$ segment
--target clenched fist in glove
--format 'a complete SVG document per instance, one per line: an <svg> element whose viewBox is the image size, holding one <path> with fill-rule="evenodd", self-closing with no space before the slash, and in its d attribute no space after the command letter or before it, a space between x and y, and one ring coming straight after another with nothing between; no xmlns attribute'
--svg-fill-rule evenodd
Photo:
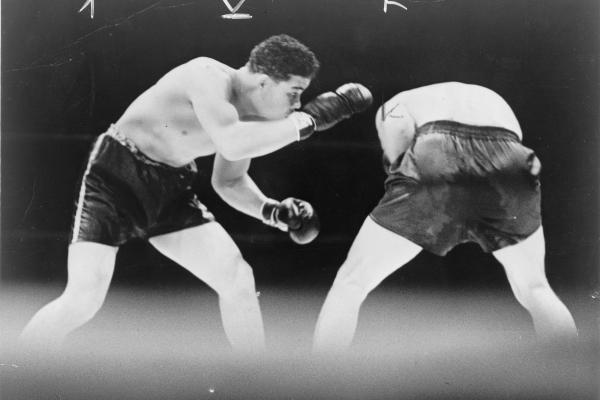
<svg viewBox="0 0 600 400"><path fill-rule="evenodd" d="M298 129L299 135L299 140L307 139L314 131L320 131L328 129L343 120L348 118L354 114L359 113L365 110L372 104L373 98L371 92L363 85L356 83L348 83L341 86L333 92L327 92L320 95L306 104L301 111L294 112L290 116Z"/></svg>
<svg viewBox="0 0 600 400"><path fill-rule="evenodd" d="M269 200L264 203L261 210L262 218L264 223L278 228L289 233L290 238L295 242L299 244L306 244L315 239L319 232L320 226L318 217L312 206L308 202L293 198L288 198L280 202L273 200Z"/></svg>

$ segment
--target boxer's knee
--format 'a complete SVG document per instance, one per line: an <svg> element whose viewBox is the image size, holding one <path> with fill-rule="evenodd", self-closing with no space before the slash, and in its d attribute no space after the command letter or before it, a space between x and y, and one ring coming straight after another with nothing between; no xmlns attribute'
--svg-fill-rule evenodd
<svg viewBox="0 0 600 400"><path fill-rule="evenodd" d="M553 293L548 283L545 279L539 279L528 281L521 281L517 279L513 279L511 282L511 286L516 299L521 305L527 309L530 309L540 303L549 294Z"/></svg>
<svg viewBox="0 0 600 400"><path fill-rule="evenodd" d="M91 318L101 307L104 302L113 275L115 250L111 250L96 252L95 257L82 257L71 249L69 256L69 273L67 285L64 292L58 299L59 303L64 310L75 318L87 320Z"/></svg>
<svg viewBox="0 0 600 400"><path fill-rule="evenodd" d="M335 279L330 292L332 295L336 295L356 301L361 302L365 299L372 289L371 285L360 269L361 262L347 260L342 266L338 272Z"/></svg>
<svg viewBox="0 0 600 400"><path fill-rule="evenodd" d="M223 277L216 288L215 288L220 297L234 300L237 299L241 301L249 297L256 296L255 281L252 269L239 253L231 256L227 262L229 266L228 269L229 271L227 275Z"/></svg>
<svg viewBox="0 0 600 400"><path fill-rule="evenodd" d="M68 287L65 291L57 300L62 311L66 315L71 319L84 322L91 319L101 308L105 300L107 291L100 285L87 285L89 286Z"/></svg>

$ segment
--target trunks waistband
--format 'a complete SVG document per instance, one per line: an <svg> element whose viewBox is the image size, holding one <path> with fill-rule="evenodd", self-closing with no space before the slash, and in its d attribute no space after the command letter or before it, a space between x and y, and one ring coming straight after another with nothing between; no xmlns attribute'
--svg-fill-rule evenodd
<svg viewBox="0 0 600 400"><path fill-rule="evenodd" d="M141 151L137 147L133 141L125 136L118 130L114 124L111 124L105 134L112 138L132 153L137 160L152 166L174 170L183 170L191 172L197 172L197 167L195 161L193 161L181 167L174 167L167 164L156 161L148 157Z"/></svg>
<svg viewBox="0 0 600 400"><path fill-rule="evenodd" d="M418 128L416 136L420 136L433 133L452 135L458 137L462 137L477 138L491 140L506 140L520 142L518 135L512 131L501 127L489 126L483 126L469 125L453 121L443 120L427 122Z"/></svg>

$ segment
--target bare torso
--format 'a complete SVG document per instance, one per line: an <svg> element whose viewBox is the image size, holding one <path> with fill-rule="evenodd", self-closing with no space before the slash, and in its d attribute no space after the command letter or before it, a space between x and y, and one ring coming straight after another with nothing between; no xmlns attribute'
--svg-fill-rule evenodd
<svg viewBox="0 0 600 400"><path fill-rule="evenodd" d="M231 85L234 69L214 60L206 58L197 58L170 71L155 84L135 99L115 124L120 132L134 142L139 149L150 158L176 167L184 165L199 157L215 153L215 147L210 137L203 128L195 114L189 94L198 84L205 90L209 88L206 95L229 101L232 92Z"/></svg>
<svg viewBox="0 0 600 400"><path fill-rule="evenodd" d="M509 105L496 93L484 87L456 82L446 82L422 87L402 92L390 99L380 108L376 122L378 133L382 148L388 159L393 160L406 151L412 140L417 128L429 122L443 120L447 120L475 126L489 126L505 128L513 132L522 140L522 133L518 122Z"/></svg>
<svg viewBox="0 0 600 400"><path fill-rule="evenodd" d="M490 89L480 86L455 82L447 82L427 86L403 92L399 95L415 121L416 126L421 126L429 122L437 120L448 120L476 126L490 126L501 127L513 131L522 139L522 133L518 122L513 112L504 99Z"/></svg>

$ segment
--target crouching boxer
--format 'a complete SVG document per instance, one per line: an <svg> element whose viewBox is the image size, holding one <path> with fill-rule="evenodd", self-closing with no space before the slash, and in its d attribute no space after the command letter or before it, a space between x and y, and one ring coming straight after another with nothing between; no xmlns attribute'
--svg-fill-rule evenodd
<svg viewBox="0 0 600 400"><path fill-rule="evenodd" d="M68 281L63 293L36 313L21 334L22 346L47 350L59 346L68 334L92 318L103 303L110 283L119 246L134 238L146 239L161 252L210 286L218 294L223 327L234 350L255 352L264 348L263 326L252 270L242 257L235 243L193 192L192 183L197 173L194 159L215 154L211 181L216 192L234 208L289 233L291 238L298 243L308 243L318 234L318 218L309 203L295 199L276 201L264 195L248 174L251 158L268 154L296 141L305 139L367 108L372 102L370 91L360 84L346 84L335 91L322 94L301 108L300 97L318 71L319 63L313 52L299 41L287 35L277 35L263 41L253 49L246 65L236 69L209 58L197 58L173 69L135 100L107 132L99 136L91 152L78 197L68 258Z"/></svg>
<svg viewBox="0 0 600 400"><path fill-rule="evenodd" d="M571 314L549 286L544 269L545 244L540 212L540 162L534 152L521 144L522 136L519 124L509 105L495 92L480 86L451 82L427 86L399 93L378 109L376 125L384 156L384 166L387 173L384 196L366 219L352 245L346 260L339 270L320 313L314 336L314 351L322 352L343 350L351 344L356 327L360 307L366 296L394 271L407 263L423 249L442 256L459 243L476 242L487 252L491 252L503 266L515 296L531 316L538 336L548 342L569 342L578 334Z"/></svg>

